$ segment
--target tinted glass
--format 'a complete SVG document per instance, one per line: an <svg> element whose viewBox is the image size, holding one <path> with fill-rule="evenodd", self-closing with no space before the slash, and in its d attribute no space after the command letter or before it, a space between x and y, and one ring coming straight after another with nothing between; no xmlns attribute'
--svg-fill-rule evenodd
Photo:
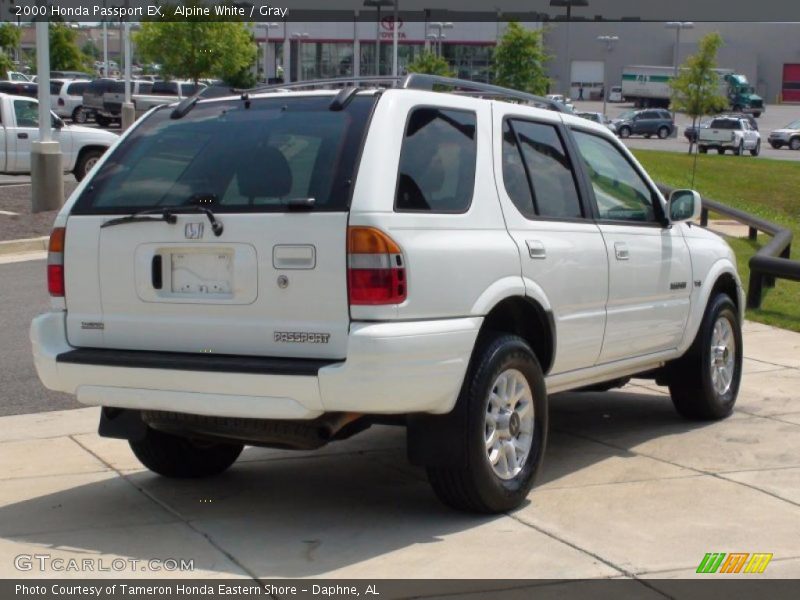
<svg viewBox="0 0 800 600"><path fill-rule="evenodd" d="M162 81L160 82L154 82L151 93L159 95L177 95L177 83L173 82Z"/></svg>
<svg viewBox="0 0 800 600"><path fill-rule="evenodd" d="M184 96L190 96L195 94L199 90L203 89L205 86L199 84L197 85L190 83L182 83L181 86L181 94Z"/></svg>
<svg viewBox="0 0 800 600"><path fill-rule="evenodd" d="M314 210L340 211L347 210L356 161L374 97L356 97L343 111L329 111L330 97L252 100L249 110L240 99L198 105L181 119L170 119L171 109L160 109L140 124L110 156L79 200L73 213L100 214L128 212L159 207L178 207L196 204L202 200L215 211L228 212L286 211L289 200L315 198Z"/></svg>
<svg viewBox="0 0 800 600"><path fill-rule="evenodd" d="M556 128L551 125L535 123L526 121L513 120L510 127L515 132L532 187L533 208L536 215L557 218L581 218L582 214L579 197L572 167Z"/></svg>
<svg viewBox="0 0 800 600"><path fill-rule="evenodd" d="M432 108L417 108L410 114L401 151L395 207L398 211L464 212L470 205L474 187L476 156L476 115L470 112Z"/></svg>
<svg viewBox="0 0 800 600"><path fill-rule="evenodd" d="M14 108L17 124L20 127L38 127L38 102L27 100L14 100Z"/></svg>
<svg viewBox="0 0 800 600"><path fill-rule="evenodd" d="M711 122L710 127L714 129L736 130L741 129L741 125L740 121L731 119L717 119Z"/></svg>
<svg viewBox="0 0 800 600"><path fill-rule="evenodd" d="M152 91L153 84L150 82L139 82L138 87L138 93L141 94L150 94Z"/></svg>
<svg viewBox="0 0 800 600"><path fill-rule="evenodd" d="M511 128L509 121L504 121L502 161L504 186L509 197L520 212L528 218L535 216L533 201L526 171L514 132Z"/></svg>
<svg viewBox="0 0 800 600"><path fill-rule="evenodd" d="M54 95L56 95L60 94L61 88L63 87L64 83L59 81L51 81L50 86L50 93Z"/></svg>
<svg viewBox="0 0 800 600"><path fill-rule="evenodd" d="M67 91L68 94L74 96L81 96L86 88L87 88L88 84L84 82L73 83L69 84Z"/></svg>
<svg viewBox="0 0 800 600"><path fill-rule="evenodd" d="M575 139L589 175L591 179L600 219L645 222L654 221L653 195L650 189L636 170L616 146L600 137L575 130Z"/></svg>

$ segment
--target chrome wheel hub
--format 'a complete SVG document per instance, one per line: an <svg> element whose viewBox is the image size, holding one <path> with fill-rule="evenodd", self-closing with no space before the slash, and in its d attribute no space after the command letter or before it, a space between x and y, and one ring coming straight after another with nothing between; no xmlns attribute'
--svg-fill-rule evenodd
<svg viewBox="0 0 800 600"><path fill-rule="evenodd" d="M488 398L485 416L485 443L487 458L495 474L502 479L510 479L516 476L524 467L533 445L534 425L534 410L532 392L526 379L521 372L515 369L508 369L500 374L494 382Z"/></svg>
<svg viewBox="0 0 800 600"><path fill-rule="evenodd" d="M736 362L736 344L731 323L726 317L719 317L715 323L712 335L710 353L710 374L713 387L718 396L726 394L730 389L735 374Z"/></svg>

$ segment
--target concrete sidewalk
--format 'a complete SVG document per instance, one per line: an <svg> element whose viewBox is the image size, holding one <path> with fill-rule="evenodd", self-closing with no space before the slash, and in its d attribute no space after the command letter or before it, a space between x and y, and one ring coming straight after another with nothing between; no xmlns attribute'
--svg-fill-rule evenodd
<svg viewBox="0 0 800 600"><path fill-rule="evenodd" d="M543 473L526 506L508 516L480 517L451 512L437 503L421 471L406 464L403 429L380 427L312 454L250 448L230 471L213 481L169 481L144 472L123 441L101 439L96 435L97 409L84 409L0 418L0 577L54 576L160 577L534 578L691 577L706 552L767 552L775 555L762 577L800 577L800 335L749 322L745 329L745 375L736 413L724 422L698 424L680 420L664 390L640 380L614 393L561 394L552 398L551 436ZM76 558L140 560L138 567L102 573L16 571L13 559L21 554ZM140 566L150 559L194 559L194 572L144 572Z"/></svg>

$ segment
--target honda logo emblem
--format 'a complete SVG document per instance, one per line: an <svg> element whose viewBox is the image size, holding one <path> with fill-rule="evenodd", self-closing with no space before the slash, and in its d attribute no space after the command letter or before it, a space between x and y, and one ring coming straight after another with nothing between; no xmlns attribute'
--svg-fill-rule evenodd
<svg viewBox="0 0 800 600"><path fill-rule="evenodd" d="M203 237L204 226L202 222L190 222L185 225L185 237L188 239L199 239Z"/></svg>

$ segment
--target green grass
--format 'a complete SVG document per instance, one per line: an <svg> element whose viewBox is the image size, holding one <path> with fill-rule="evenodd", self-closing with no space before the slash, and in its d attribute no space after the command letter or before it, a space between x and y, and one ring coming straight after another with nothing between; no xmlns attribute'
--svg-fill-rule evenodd
<svg viewBox="0 0 800 600"><path fill-rule="evenodd" d="M696 189L704 196L782 225L793 231L792 258L800 261L800 162L772 160L761 158L708 155L698 155L694 185L691 180L694 157L686 154L636 149L634 153L655 181L675 187ZM747 311L748 319L800 332L800 283L778 279L774 288L765 289L761 309ZM759 234L757 243L744 239L727 239L737 256L739 271L746 289L749 278L748 260L757 250L771 239L765 234Z"/></svg>

